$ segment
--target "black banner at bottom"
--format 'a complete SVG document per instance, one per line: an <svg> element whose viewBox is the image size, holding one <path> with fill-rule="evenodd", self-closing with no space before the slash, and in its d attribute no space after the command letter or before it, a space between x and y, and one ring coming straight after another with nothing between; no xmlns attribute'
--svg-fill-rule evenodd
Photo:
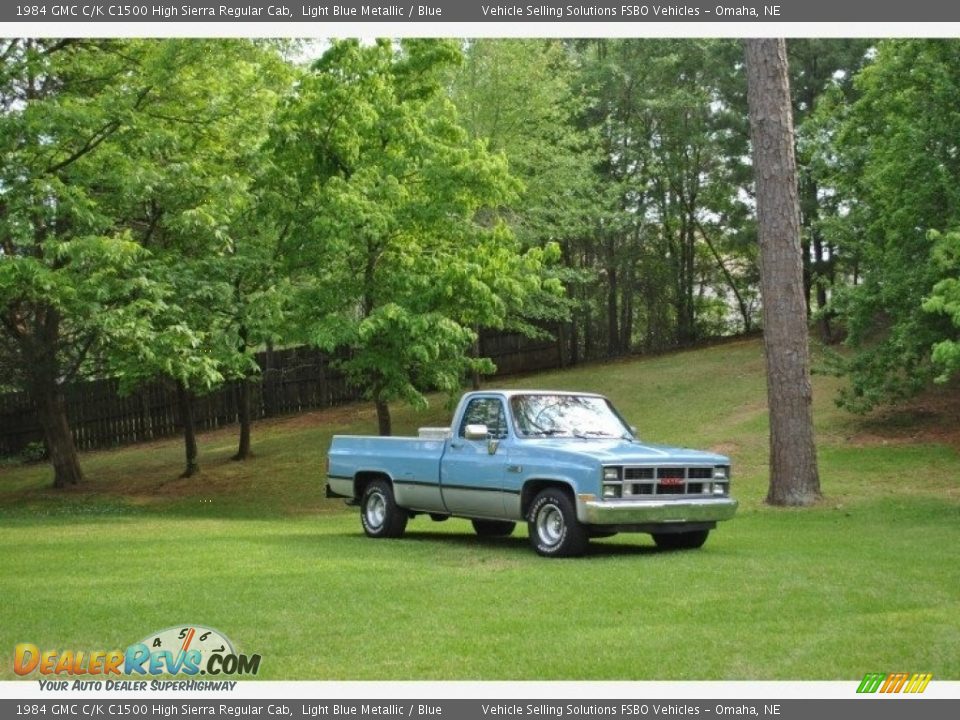
<svg viewBox="0 0 960 720"><path fill-rule="evenodd" d="M0 718L56 718L65 720L97 718L277 718L315 720L319 718L353 718L357 720L423 720L427 718L453 720L495 720L564 718L568 720L657 720L683 718L735 718L752 717L803 720L814 717L868 718L872 720L935 720L960 716L960 700L942 699L861 697L847 699L773 700L581 700L409 700L272 700L130 699L0 700Z"/></svg>

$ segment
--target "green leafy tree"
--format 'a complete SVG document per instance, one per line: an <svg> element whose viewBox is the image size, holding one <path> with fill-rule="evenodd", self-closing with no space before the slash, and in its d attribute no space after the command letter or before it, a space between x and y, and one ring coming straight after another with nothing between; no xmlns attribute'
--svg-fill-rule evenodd
<svg viewBox="0 0 960 720"><path fill-rule="evenodd" d="M934 344L931 349L932 362L939 373L936 380L944 383L960 370L960 232L951 232L943 234L934 232L930 235L934 243L932 250L932 259L935 265L945 276L933 286L929 299L924 300L923 309L927 312L947 317L952 325L952 332Z"/></svg>
<svg viewBox="0 0 960 720"><path fill-rule="evenodd" d="M143 268L151 256L137 241L130 219L138 213L143 199L130 186L138 171L138 158L126 152L130 142L150 134L168 113L175 113L177 57L155 41L11 39L0 43L0 146L5 160L0 169L0 302L5 353L18 385L30 394L42 424L57 488L83 480L65 409L63 386L92 368L107 348L125 343L146 342L153 336L152 318L159 312L172 311L167 294ZM192 330L183 326L177 334L184 347L192 345Z"/></svg>
<svg viewBox="0 0 960 720"><path fill-rule="evenodd" d="M734 262L738 226L748 212L741 196L748 182L743 111L733 100L743 101L742 74L738 77L735 45L725 40L600 40L582 45L584 85L594 94L583 119L600 134L603 150L599 170L609 202L585 251L602 267L596 312L605 317L608 354L629 350L636 334L646 348L655 349L693 342L707 330L704 320L729 287L749 328L752 310L747 288L753 264Z"/></svg>
<svg viewBox="0 0 960 720"><path fill-rule="evenodd" d="M955 139L960 135L960 58L955 41L927 40L892 40L879 43L874 60L854 79L860 97L847 108L835 105L830 111L843 113L833 144L830 172L823 183L837 189L839 213L824 227L841 251L856 260L854 284L838 290L833 304L847 328L851 356L834 358L835 366L851 381L838 400L846 407L859 412L910 396L923 388L940 371L931 361L931 348L950 336L953 328L946 314L924 311L924 300L943 277L943 267L935 261L931 231L946 232L960 226L960 160Z"/></svg>
<svg viewBox="0 0 960 720"><path fill-rule="evenodd" d="M470 138L484 142L491 152L502 153L508 159L510 173L521 182L518 200L503 212L523 248L559 244L565 263L549 267L550 274L565 285L571 295L586 278L570 266L573 245L594 227L599 180L594 170L599 158L596 138L577 125L586 99L577 91L574 55L563 41L544 39L474 39L464 42L464 62L453 74L451 95ZM566 330L572 307L571 297L542 291L528 298L521 309L522 318L507 318L507 326L536 336L538 326L548 323L559 329L561 348L567 347Z"/></svg>
<svg viewBox="0 0 960 720"><path fill-rule="evenodd" d="M83 479L65 410L64 387L81 376L114 374L131 384L148 373L213 380L223 375L216 360L206 351L208 330L195 323L196 313L185 303L184 282L199 277L183 259L191 243L201 244L198 229L212 206L231 203L234 180L209 162L216 150L211 129L229 123L241 130L235 111L253 100L247 93L258 69L248 60L255 47L249 41L137 40L48 40L16 39L0 43L0 144L5 160L0 170L0 305L3 355L18 386L30 392L43 427L57 488Z"/></svg>
<svg viewBox="0 0 960 720"><path fill-rule="evenodd" d="M829 344L835 340L831 312L828 308L829 292L837 280L838 264L838 246L830 242L823 232L823 220L836 210L831 189L822 187L822 150L835 125L835 117L826 111L819 117L817 111L822 100L831 105L849 100L854 96L853 79L866 60L868 51L875 41L864 39L840 39L807 38L791 40L787 43L794 122L797 129L797 155L802 244L804 265L804 280L808 312L816 299L816 316L822 341Z"/></svg>
<svg viewBox="0 0 960 720"><path fill-rule="evenodd" d="M277 271L277 231L262 205L269 202L269 191L264 187L270 168L261 153L278 96L286 90L291 74L274 44L232 41L193 41L190 51L218 68L218 73L204 73L200 65L183 65L177 77L181 89L178 110L160 143L153 135L140 138L127 151L141 159L133 190L144 194L143 214L132 222L145 229L139 241L152 250L164 282L176 299L180 313L156 318L163 328L183 324L195 333L190 355L162 343L115 348L111 356L111 367L129 386L154 377L169 378L177 387L185 442L186 476L199 470L197 444L192 408L195 394L203 394L227 381L239 381L240 441L236 457L241 460L250 454L250 401L248 379L259 372L252 353L263 343L274 338L280 327L285 284Z"/></svg>
<svg viewBox="0 0 960 720"><path fill-rule="evenodd" d="M525 297L541 288L540 268L554 249L519 252L515 238L494 212L515 197L517 186L507 173L504 158L469 140L440 84L451 66L461 59L456 43L427 40L404 41L399 47L384 39L368 46L356 41L336 42L300 80L295 93L280 113L274 140L276 163L285 173L288 206L278 212L291 219L283 250L297 288L297 323L308 341L324 349L349 348L351 356L342 366L376 404L381 434L391 433L389 402L400 398L421 405L425 388L456 390L465 372L493 370L489 362L467 356L477 327L499 327L520 308Z"/></svg>

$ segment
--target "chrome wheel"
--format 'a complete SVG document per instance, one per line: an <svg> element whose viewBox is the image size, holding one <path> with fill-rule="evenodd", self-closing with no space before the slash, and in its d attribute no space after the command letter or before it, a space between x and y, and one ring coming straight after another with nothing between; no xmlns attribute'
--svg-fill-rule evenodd
<svg viewBox="0 0 960 720"><path fill-rule="evenodd" d="M385 521L387 510L386 501L382 493L375 491L368 495L364 510L367 526L372 530L377 530L381 528Z"/></svg>
<svg viewBox="0 0 960 720"><path fill-rule="evenodd" d="M539 555L550 557L570 557L582 555L586 549L589 539L586 528L578 522L574 503L571 494L566 489L557 487L546 487L534 499L528 511L528 535L532 546Z"/></svg>
<svg viewBox="0 0 960 720"><path fill-rule="evenodd" d="M538 513L536 522L537 534L544 545L551 546L556 546L562 539L564 535L565 523L563 515L560 509L555 504L549 503L542 506Z"/></svg>
<svg viewBox="0 0 960 720"><path fill-rule="evenodd" d="M363 493L361 503L361 523L367 536L375 538L398 538L403 535L409 516L408 512L395 504L391 483L384 479L376 479L367 485Z"/></svg>

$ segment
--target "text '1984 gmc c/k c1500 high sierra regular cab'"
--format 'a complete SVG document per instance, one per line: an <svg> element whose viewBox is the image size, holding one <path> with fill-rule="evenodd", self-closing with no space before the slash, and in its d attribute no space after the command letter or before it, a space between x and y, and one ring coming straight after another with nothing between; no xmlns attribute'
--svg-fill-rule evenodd
<svg viewBox="0 0 960 720"><path fill-rule="evenodd" d="M469 392L460 400L450 428L422 428L418 438L349 436L334 436L330 449L327 494L360 506L362 527L370 538L400 538L410 518L423 513L436 521L458 516L470 519L478 536L509 536L518 521L527 521L531 545L540 555L557 557L582 555L591 537L608 537L620 532L650 532L657 546L669 549L701 547L717 522L733 517L738 502L730 497L730 460L714 453L644 444L604 396L588 393L513 390Z"/></svg>

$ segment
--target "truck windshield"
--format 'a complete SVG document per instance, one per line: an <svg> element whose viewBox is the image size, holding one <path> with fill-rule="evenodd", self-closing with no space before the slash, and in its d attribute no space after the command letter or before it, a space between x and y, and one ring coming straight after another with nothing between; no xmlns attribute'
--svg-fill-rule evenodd
<svg viewBox="0 0 960 720"><path fill-rule="evenodd" d="M567 436L586 438L624 438L629 440L632 436L629 429L605 398L586 396L542 394L515 395L511 399L511 407L517 434L521 437L544 437Z"/></svg>

